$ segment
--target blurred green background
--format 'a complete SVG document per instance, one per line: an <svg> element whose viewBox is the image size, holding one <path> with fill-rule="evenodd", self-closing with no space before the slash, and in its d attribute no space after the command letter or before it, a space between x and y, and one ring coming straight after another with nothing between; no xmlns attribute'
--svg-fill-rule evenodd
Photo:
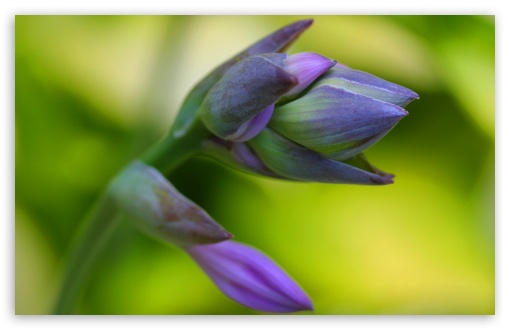
<svg viewBox="0 0 510 330"><path fill-rule="evenodd" d="M393 185L380 187L295 183L254 177L233 171L207 159L193 159L170 176L170 181L182 192L204 208L240 241L259 247L281 265L311 296L318 314L494 314L494 162L495 24L493 16L314 16L315 23L288 52L316 51L354 68L364 70L417 91L421 98L406 107L410 114L380 142L365 153L374 165L397 176ZM110 178L120 168L165 134L175 117L177 109L192 86L219 63L270 32L303 17L293 16L17 16L15 22L15 264L15 305L17 314L49 314L55 299L67 251L87 209ZM183 252L142 235L128 222L123 222L99 259L84 288L77 312L87 314L258 314L227 299Z"/></svg>

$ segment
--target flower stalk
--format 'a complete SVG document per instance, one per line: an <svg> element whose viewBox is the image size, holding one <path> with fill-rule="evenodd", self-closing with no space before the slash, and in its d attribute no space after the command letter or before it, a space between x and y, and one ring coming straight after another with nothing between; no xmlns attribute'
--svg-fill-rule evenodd
<svg viewBox="0 0 510 330"><path fill-rule="evenodd" d="M168 135L148 149L140 158L143 163L153 167L163 174L167 174L179 167L188 159L202 150L204 140L211 136L210 132L204 128L203 124L199 119L198 114L202 101L209 90L222 76L225 72L242 59L254 55L266 53L281 52L290 46L296 38L312 24L312 20L302 20L294 23L279 30L260 40L219 66L194 87L186 98ZM72 245L67 257L60 290L53 310L53 314L73 314L80 290L95 260L101 251L116 226L119 213L119 208L110 195L111 191L107 189L93 206L88 216L84 219L83 226ZM118 173L122 173L125 169L121 169Z"/></svg>
<svg viewBox="0 0 510 330"><path fill-rule="evenodd" d="M93 264L94 260L98 256L110 237L118 223L118 208L107 193L104 193L94 206L84 222L84 226L80 231L67 258L66 266L64 272L61 286L53 313L58 315L73 314L77 298L82 285Z"/></svg>
<svg viewBox="0 0 510 330"><path fill-rule="evenodd" d="M313 309L312 302L305 292L269 257L252 247L232 241L233 236L197 205L181 194L165 177L195 154L206 155L245 172L280 179L296 181L381 185L393 183L393 176L372 166L362 153L385 135L408 113L403 108L419 96L408 89L363 72L351 69L319 54L308 52L291 55L283 53L313 21L303 20L283 28L262 39L219 66L196 85L186 98L168 135L155 144L137 159L124 167L111 181L86 221L85 226L71 251L61 290L54 310L55 314L72 314L80 289L94 261L115 227L119 214L125 215L142 231L155 238L183 249L204 271L225 295L249 308L265 312L282 313Z"/></svg>

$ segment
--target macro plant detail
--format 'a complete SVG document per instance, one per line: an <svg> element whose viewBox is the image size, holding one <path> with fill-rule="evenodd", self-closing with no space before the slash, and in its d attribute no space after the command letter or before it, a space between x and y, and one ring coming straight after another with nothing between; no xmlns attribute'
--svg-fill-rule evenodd
<svg viewBox="0 0 510 330"><path fill-rule="evenodd" d="M380 185L393 183L393 176L372 166L362 152L382 139L407 113L403 108L419 96L413 91L364 72L355 70L316 53L308 52L288 55L284 52L312 23L312 19L293 23L260 40L211 72L188 94L168 135L123 169L113 178L88 219L88 226L72 251L59 298L55 310L56 314L72 314L78 287L85 275L91 262L114 225L118 214L124 214L142 231L158 240L179 247L196 262L226 296L249 308L263 312L284 313L313 309L312 301L301 287L270 258L255 248L232 240L233 236L200 207L177 191L165 176L195 154L208 156L243 172L284 180L311 182Z"/></svg>

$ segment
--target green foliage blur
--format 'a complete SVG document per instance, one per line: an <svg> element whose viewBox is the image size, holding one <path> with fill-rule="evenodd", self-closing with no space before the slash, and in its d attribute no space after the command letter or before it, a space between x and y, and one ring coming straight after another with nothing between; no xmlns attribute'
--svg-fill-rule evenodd
<svg viewBox="0 0 510 330"><path fill-rule="evenodd" d="M493 16L315 16L315 22L288 52L311 51L321 53L353 68L363 70L415 90L421 97L407 107L409 114L385 138L365 153L376 167L397 175L393 185L380 187L286 182L255 177L231 170L208 159L194 158L168 177L181 192L200 205L239 240L260 248L277 262L311 295L317 314L493 314L495 306L494 214L495 26ZM15 20L15 300L16 314L51 314L67 251L87 211L113 174L167 133L188 90L215 66L268 33L303 17L291 16L17 16ZM85 285L76 311L83 314L258 314L227 299L182 251L148 238L125 220L114 234Z"/></svg>

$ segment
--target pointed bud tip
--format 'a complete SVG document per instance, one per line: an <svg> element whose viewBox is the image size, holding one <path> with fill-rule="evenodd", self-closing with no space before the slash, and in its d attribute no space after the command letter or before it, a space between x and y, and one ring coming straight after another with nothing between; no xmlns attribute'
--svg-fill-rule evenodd
<svg viewBox="0 0 510 330"><path fill-rule="evenodd" d="M298 30L303 30L308 28L313 24L314 20L315 19L306 19L298 21L293 24Z"/></svg>
<svg viewBox="0 0 510 330"><path fill-rule="evenodd" d="M407 95L409 99L415 100L420 99L420 96L415 92L409 89L408 90L408 95Z"/></svg>
<svg viewBox="0 0 510 330"><path fill-rule="evenodd" d="M393 177L395 176L381 176L377 177L371 177L369 180L373 183L377 185L382 185L393 184L394 182Z"/></svg>
<svg viewBox="0 0 510 330"><path fill-rule="evenodd" d="M313 310L312 302L306 293L269 257L253 247L233 241L220 242L222 243L189 247L185 250L209 276L212 280L223 293L235 301L249 308L270 313L286 313L307 310Z"/></svg>
<svg viewBox="0 0 510 330"><path fill-rule="evenodd" d="M420 98L418 94L410 89L406 88L407 87L400 86L400 94L407 98L406 99L404 102L399 104L400 106L404 107L406 106L413 101L418 99Z"/></svg>
<svg viewBox="0 0 510 330"><path fill-rule="evenodd" d="M389 119L395 119L398 121L405 117L409 115L409 112L405 110L405 109L395 105L396 106L392 106L393 109L392 109L387 113L385 117Z"/></svg>
<svg viewBox="0 0 510 330"><path fill-rule="evenodd" d="M308 299L305 301L300 302L300 306L297 308L296 307L296 311L314 311L314 307L312 301L309 299Z"/></svg>

